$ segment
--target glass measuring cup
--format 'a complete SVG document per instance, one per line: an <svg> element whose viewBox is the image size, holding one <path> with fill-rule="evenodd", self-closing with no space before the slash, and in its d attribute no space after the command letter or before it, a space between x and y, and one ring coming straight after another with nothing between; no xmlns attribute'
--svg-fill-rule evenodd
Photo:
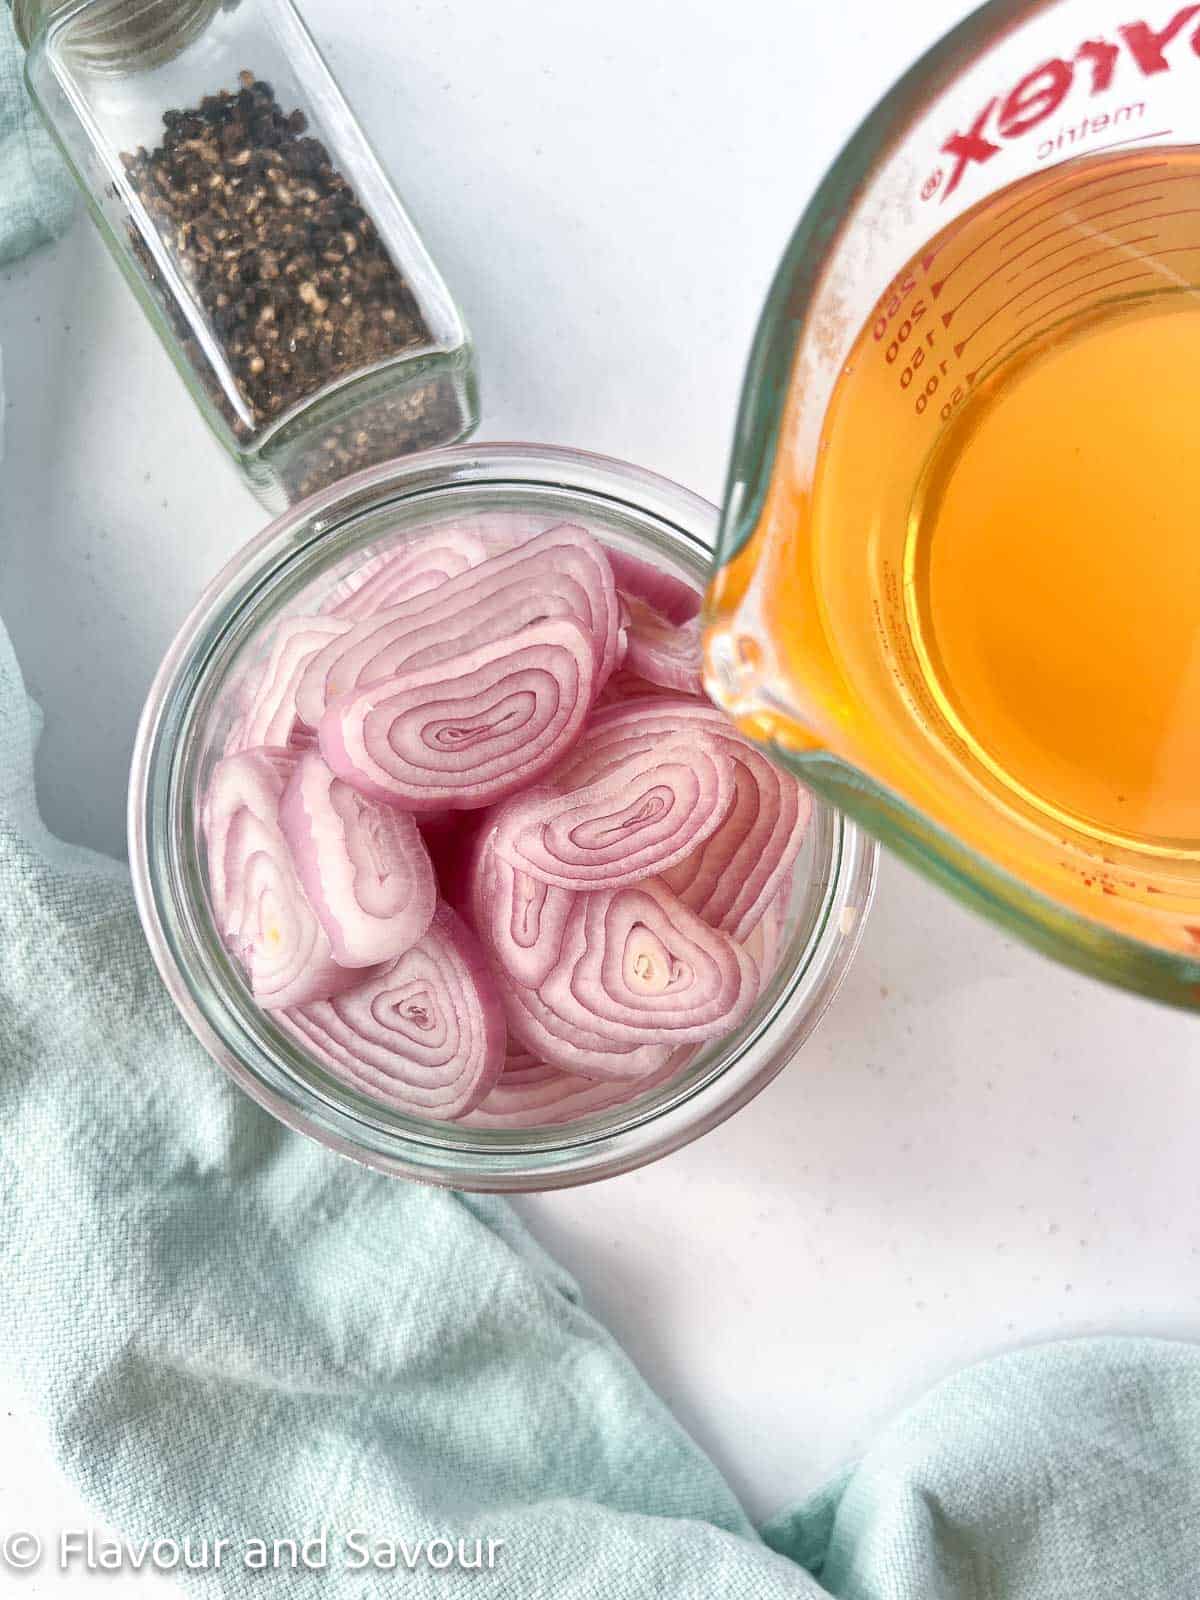
<svg viewBox="0 0 1200 1600"><path fill-rule="evenodd" d="M1052 955L1110 981L1184 1006L1200 1006L1200 720L1186 714L1200 687L1200 544L1154 519L1191 510L1186 431L1200 395L1190 348L1200 323L1200 4L1119 0L992 0L934 48L863 122L803 216L770 294L746 381L708 611L709 689L739 723L810 784L961 898ZM1120 516L1141 470L1147 499L1143 515Z"/></svg>

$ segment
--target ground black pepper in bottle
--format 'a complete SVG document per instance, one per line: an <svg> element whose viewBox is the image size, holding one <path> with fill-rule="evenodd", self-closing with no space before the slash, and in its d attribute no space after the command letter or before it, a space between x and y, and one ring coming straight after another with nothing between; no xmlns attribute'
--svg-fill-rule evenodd
<svg viewBox="0 0 1200 1600"><path fill-rule="evenodd" d="M30 85L90 199L93 214L213 431L271 510L381 460L463 439L476 425L477 403L472 349L460 313L290 0L21 0Z"/></svg>
<svg viewBox="0 0 1200 1600"><path fill-rule="evenodd" d="M238 414L203 360L186 320L175 311L180 337L194 353L212 395L237 433L247 435L334 380L426 342L429 334L409 286L397 270L346 178L334 168L324 144L307 134L303 111L283 112L270 85L243 70L238 91L221 90L191 108L165 111L162 146L122 156L132 183L204 310L249 411L250 423ZM153 282L158 270L144 242L135 236L134 247Z"/></svg>

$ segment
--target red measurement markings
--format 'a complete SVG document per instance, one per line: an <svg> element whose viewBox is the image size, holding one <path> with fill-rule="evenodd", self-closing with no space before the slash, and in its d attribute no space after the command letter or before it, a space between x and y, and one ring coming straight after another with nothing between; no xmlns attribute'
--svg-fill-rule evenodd
<svg viewBox="0 0 1200 1600"><path fill-rule="evenodd" d="M1006 266L1011 266L1015 260L1053 239L1068 233L1070 237L1066 243L1028 263L1011 276L1008 283L1015 283L1017 279L1048 261L1078 246L1081 241L1079 223L1071 222L1057 228L1040 239L1033 242L1008 260ZM1134 218L1118 224L1118 228L1126 226L1138 226L1150 219ZM1114 241L1115 246L1126 241Z"/></svg>
<svg viewBox="0 0 1200 1600"><path fill-rule="evenodd" d="M1080 284L1088 282L1107 273L1120 270L1130 264L1126 262L1117 262L1096 268L1075 278L1057 285L1031 301L1025 309L1027 314L1036 306L1058 293L1063 289L1075 287ZM1153 275L1153 266L1148 263L1137 271L1137 276ZM1115 285L1104 284L1086 292L1091 293L1101 292ZM1121 278L1121 283L1129 280Z"/></svg>
<svg viewBox="0 0 1200 1600"><path fill-rule="evenodd" d="M1098 292L1119 287L1155 275L1152 268L1147 267L1111 283L1101 286L1099 291L1095 288L1084 289L1022 323L1021 327L986 357L981 359L973 370L964 374L968 383L973 385L980 373L1017 341L1030 335L1037 324L1079 303L1090 299Z"/></svg>
<svg viewBox="0 0 1200 1600"><path fill-rule="evenodd" d="M1029 195L1023 194L998 210L986 213L986 221L993 222L1016 211L1018 215L998 229L992 229L984 240L949 269L942 283L978 250L991 241L999 231L1001 235L1016 222L1069 195L1082 194L1100 184L1108 184L1116 178L1141 178L1141 174L1154 172L1171 165L1171 162L1142 162L1122 173L1098 173L1082 182L1078 182L1077 174L1071 171L1067 175L1067 183L1044 192L1030 206ZM936 257L954 242L962 228L961 224L956 230L923 256L922 265L927 270ZM982 221L977 216L970 221Z"/></svg>
<svg viewBox="0 0 1200 1600"><path fill-rule="evenodd" d="M977 280L950 311L941 313L944 326L949 327L954 317L978 292L1008 269L1012 261L1007 259L995 268ZM931 287L935 300L944 286L944 282Z"/></svg>
<svg viewBox="0 0 1200 1600"><path fill-rule="evenodd" d="M1114 248L1111 244L1084 254L1060 268L1055 268L1028 283L991 312L964 341L955 346L956 355L1000 314L1042 284L1054 279L1060 280L1063 273L1078 265L1109 255ZM943 314L943 322L948 328L961 305L952 311ZM1122 263L1115 263L1096 269L1101 272L1113 269ZM1146 242L1155 236L1147 233L1142 240L1129 242Z"/></svg>
<svg viewBox="0 0 1200 1600"><path fill-rule="evenodd" d="M1091 156L1105 151L1160 139L1170 138L1174 131L1169 129L1130 137L1100 146L1091 146L1086 155Z"/></svg>
<svg viewBox="0 0 1200 1600"><path fill-rule="evenodd" d="M1008 282L1015 282L1017 278L1070 249L1080 242L1078 224L1072 223L1063 226L1027 248L1036 248L1038 244L1048 242L1052 238L1068 232L1074 235L1067 243L1031 262L1012 277ZM1184 215L1196 214L1198 208L1190 207L1128 219L1115 225L1118 229L1127 226L1141 226ZM1112 242L1114 248L1121 248L1140 241L1136 240L1124 240L1115 238ZM1008 262L1009 266L1018 257L1011 257Z"/></svg>
<svg viewBox="0 0 1200 1600"><path fill-rule="evenodd" d="M1153 270L1154 263L1165 257L1180 254L1192 253L1200 249L1200 243L1170 247L1155 251L1150 259L1150 270ZM1196 287L1188 284L1189 288Z"/></svg>
<svg viewBox="0 0 1200 1600"><path fill-rule="evenodd" d="M1128 225L1142 225L1156 217L1160 219L1177 214L1184 214L1191 208L1181 208L1179 212L1152 213L1150 217L1129 218L1126 222L1113 224L1111 220L1123 212L1133 210L1162 198L1160 194L1155 193L1127 203L1122 206L1078 216L1073 222L1042 236L1029 248L1034 248L1065 231L1073 231L1086 237L1103 237L1105 230L1099 225L1107 223L1119 228ZM1018 256L1010 256L996 268L978 281L961 299L954 307L942 314L943 325L949 328L957 314L986 284L1005 271L1023 252L1018 252ZM1136 241L1115 241L1105 248L1118 248ZM1036 263L1032 263L1029 267L1014 275L1007 281L1014 282L1027 270L1031 270ZM1031 284L1017 294L1026 293ZM1050 252L1051 256L1061 252ZM1033 227L1041 227L1040 222Z"/></svg>
<svg viewBox="0 0 1200 1600"><path fill-rule="evenodd" d="M1094 175L1082 183L1076 183L1074 174L1067 174L1068 181L1059 188L1053 189L1032 206L1021 213L1026 216L1050 200L1061 198L1066 195L1081 193L1099 184L1112 181L1118 176L1125 178L1142 175L1148 172L1161 170L1169 167L1171 163L1166 159L1139 164L1120 174L1106 172ZM997 218L1007 215L1023 203L1027 196L1023 196L995 213ZM1153 182L1161 181L1155 178Z"/></svg>
<svg viewBox="0 0 1200 1600"><path fill-rule="evenodd" d="M1106 264L1067 282L1058 282L1050 289L1030 302L1022 315L1027 315L1037 304L1067 288L1083 283L1109 272L1120 270L1127 264L1118 262ZM1038 285L1031 284L992 313L964 339L954 345L955 357L960 357L968 345L1003 311ZM1140 270L1137 276L1143 276L1153 272L1150 266ZM1106 284L1097 286L1097 290L1103 290L1114 286ZM1047 277L1059 278L1059 273L1050 273ZM1090 290L1084 293L1093 293L1098 291Z"/></svg>
<svg viewBox="0 0 1200 1600"><path fill-rule="evenodd" d="M1155 230L1127 239L1111 239L1098 250L1092 250L1056 267L1025 285L986 318L975 331L977 333L999 314L1041 284L1069 272L1076 266L1114 252L1127 252L1140 245L1150 244L1161 235ZM1118 226L1144 226L1149 223L1185 216L1200 215L1200 207L1186 207L1131 220ZM948 329L958 312L986 282L998 275L1002 268L984 278L952 310L942 314L943 325ZM1033 263L1009 279L1010 284L1029 271L1063 253L1082 241L1076 238ZM1176 252L1174 248L1145 253L1154 258ZM972 334L962 343L968 343L976 335Z"/></svg>
<svg viewBox="0 0 1200 1600"><path fill-rule="evenodd" d="M1011 264L1029 251L1067 231L1078 231L1082 225L1086 225L1103 217L1103 212L1082 217L1072 217L1072 221L1063 224L1008 257L1008 264ZM1154 189L1159 190L1171 184L1182 182L1200 186L1200 173L1192 171L1153 179ZM1159 213L1145 218L1130 219L1115 226L1139 225L1143 222L1174 214L1170 213ZM1030 263L1031 268L1039 263Z"/></svg>
<svg viewBox="0 0 1200 1600"><path fill-rule="evenodd" d="M1045 194L1031 205L1025 205L1027 194L994 214L993 221L1025 206L1024 210L998 229L992 228L983 239L954 263L931 288L935 296L940 293L946 282L983 248L994 242L998 234L1046 206L1113 180L1113 173L1104 173L1079 184L1073 177L1070 182ZM1126 177L1143 174L1169 166L1169 161L1143 163L1122 176ZM927 272L935 259L954 239L948 238L922 258L922 265ZM1132 192L1141 186L1141 177L1136 185L1122 185L1108 192L1112 194ZM1153 179L1152 184L1165 180Z"/></svg>
<svg viewBox="0 0 1200 1600"><path fill-rule="evenodd" d="M1104 196L1106 206L1097 211L1086 213L1076 213L1073 217L1074 225L1079 228L1108 220L1124 212L1137 209L1141 205L1150 204L1165 197L1156 192L1149 194L1144 194L1119 206L1107 208L1107 199L1113 198L1111 194ZM1014 237L1012 244L1032 233L1045 224L1044 220L1034 224ZM1156 190L1161 187L1161 183L1156 180L1153 186ZM1135 192L1127 189L1115 192L1124 193Z"/></svg>
<svg viewBox="0 0 1200 1600"><path fill-rule="evenodd" d="M962 297L953 309L942 314L943 324L948 328L956 314L988 283L1008 270L1021 256L1065 232L1086 235L1090 232L1101 233L1103 229L1093 228L1095 223L1108 222L1123 211L1135 210L1142 205L1149 204L1163 197L1156 193L1127 203L1123 206L1077 216L1070 222L1058 226L1015 253L1006 257L998 266L977 281ZM1014 243L1044 225L1044 218L1015 237ZM1137 218L1114 226L1139 225L1149 219ZM931 286L935 299L944 285L945 279L941 284ZM1169 180L1160 180L1155 183L1156 189ZM1015 282L1020 272L1010 277L1009 282ZM1023 271L1030 270L1038 263L1032 263ZM1117 193L1130 192L1120 189Z"/></svg>
<svg viewBox="0 0 1200 1600"><path fill-rule="evenodd" d="M1069 273L1073 268L1089 261L1097 260L1100 256L1129 250L1136 246L1151 243L1158 235L1152 232L1128 240L1111 242L1100 250L1082 254L1054 269L1028 285L1026 291L1050 280ZM1115 270L1129 263L1119 259L1112 262L1110 266L1096 269L1098 271ZM1084 279L1067 279L1060 287L1066 287ZM1138 252L1143 260L1150 252ZM1030 304L1038 304L1037 299ZM1038 299L1045 299L1045 294Z"/></svg>

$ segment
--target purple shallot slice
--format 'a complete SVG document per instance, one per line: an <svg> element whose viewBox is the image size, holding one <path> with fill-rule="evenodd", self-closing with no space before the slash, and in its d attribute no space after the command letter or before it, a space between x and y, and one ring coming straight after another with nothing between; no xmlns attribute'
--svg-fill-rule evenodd
<svg viewBox="0 0 1200 1600"><path fill-rule="evenodd" d="M515 637L486 644L431 668L407 673L334 701L319 724L321 755L336 774L365 794L413 812L486 807L536 780L569 752L581 734L591 703L595 666L589 637L576 622L561 620L533 625Z"/></svg>
<svg viewBox="0 0 1200 1600"><path fill-rule="evenodd" d="M496 1083L504 1065L506 1038L503 1011L477 938L448 906L440 905L425 936L401 956L330 1002L292 1008L279 1017L280 1024L335 1076L401 1112L455 1121L480 1103Z"/></svg>
<svg viewBox="0 0 1200 1600"><path fill-rule="evenodd" d="M563 793L550 789L528 791L508 802L496 818L494 845L497 855L522 872L562 889L618 888L661 873L689 855L715 831L728 813L735 791L735 768L724 744L699 731L684 740L668 741L635 753L606 772L601 780Z"/></svg>
<svg viewBox="0 0 1200 1600"><path fill-rule="evenodd" d="M331 943L335 959L343 966L361 968L392 960L419 941L433 920L438 894L432 863L413 817L363 795L333 775L317 754L301 756L280 801L279 821L302 886Z"/></svg>
<svg viewBox="0 0 1200 1600"><path fill-rule="evenodd" d="M264 1008L275 1009L327 998L354 983L360 975L343 969L334 959L330 942L304 893L278 822L279 801L299 757L286 751L259 750L224 758L212 772L202 821L208 848L210 895L215 921L223 940L245 969L255 998Z"/></svg>

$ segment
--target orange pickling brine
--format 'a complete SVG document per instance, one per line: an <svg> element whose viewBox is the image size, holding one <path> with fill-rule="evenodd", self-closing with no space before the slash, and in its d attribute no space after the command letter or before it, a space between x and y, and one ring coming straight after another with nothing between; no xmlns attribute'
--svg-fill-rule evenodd
<svg viewBox="0 0 1200 1600"><path fill-rule="evenodd" d="M749 536L730 548L709 595L709 687L743 727L942 881L1056 955L1186 1005L1200 997L1200 533L1200 147L1143 147L1133 139L998 186L911 253L844 350L816 427L810 400L821 352L798 351Z"/></svg>

